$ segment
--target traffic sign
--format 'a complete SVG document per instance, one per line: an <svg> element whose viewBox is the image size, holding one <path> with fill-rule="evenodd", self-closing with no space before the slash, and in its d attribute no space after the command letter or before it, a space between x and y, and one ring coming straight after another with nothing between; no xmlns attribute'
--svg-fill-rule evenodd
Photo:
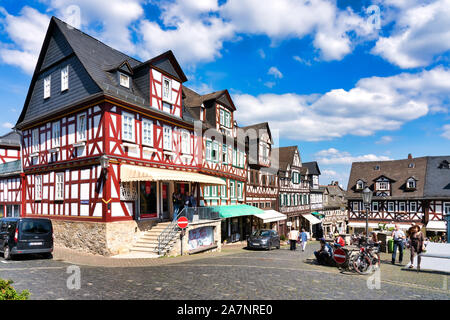
<svg viewBox="0 0 450 320"><path fill-rule="evenodd" d="M346 254L344 250L340 248L338 248L334 251L333 258L338 264L343 264L346 260Z"/></svg>
<svg viewBox="0 0 450 320"><path fill-rule="evenodd" d="M180 217L179 219L178 217L177 223L178 227L182 229L185 229L188 225L188 219L185 217Z"/></svg>

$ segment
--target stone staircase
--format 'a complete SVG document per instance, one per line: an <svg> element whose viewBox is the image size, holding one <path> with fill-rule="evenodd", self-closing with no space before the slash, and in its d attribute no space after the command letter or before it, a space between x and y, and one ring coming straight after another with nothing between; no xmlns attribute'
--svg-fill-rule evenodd
<svg viewBox="0 0 450 320"><path fill-rule="evenodd" d="M158 237L167 227L171 222L163 222L159 223L150 230L145 232L139 239L136 243L130 250L131 253L138 253L142 255L146 254L147 255L153 257L159 257L158 252ZM163 255L170 251L171 248L176 241L175 240L179 237L174 237L174 240L167 246L165 252L161 255Z"/></svg>

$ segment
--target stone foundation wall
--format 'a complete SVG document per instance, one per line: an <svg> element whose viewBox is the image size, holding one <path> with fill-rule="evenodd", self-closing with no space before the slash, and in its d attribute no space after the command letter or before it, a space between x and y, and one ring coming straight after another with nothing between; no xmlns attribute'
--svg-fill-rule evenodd
<svg viewBox="0 0 450 320"><path fill-rule="evenodd" d="M98 254L108 256L129 252L130 249L144 232L149 230L159 222L157 220L131 221L109 222L89 222L52 220L55 240L55 245L93 254Z"/></svg>

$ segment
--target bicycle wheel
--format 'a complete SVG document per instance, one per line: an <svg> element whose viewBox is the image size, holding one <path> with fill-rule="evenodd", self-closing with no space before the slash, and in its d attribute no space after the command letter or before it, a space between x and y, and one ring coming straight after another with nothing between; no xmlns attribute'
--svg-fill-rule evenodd
<svg viewBox="0 0 450 320"><path fill-rule="evenodd" d="M358 256L354 261L353 266L354 270L358 272L360 274L367 274L371 269L372 263L370 258L366 255L358 255Z"/></svg>

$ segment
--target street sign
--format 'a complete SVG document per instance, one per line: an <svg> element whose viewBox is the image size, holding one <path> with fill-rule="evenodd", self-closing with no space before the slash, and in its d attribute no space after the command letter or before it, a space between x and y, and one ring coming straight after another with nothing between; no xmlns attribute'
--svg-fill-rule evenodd
<svg viewBox="0 0 450 320"><path fill-rule="evenodd" d="M343 264L346 260L346 254L344 250L340 248L338 248L334 251L333 258L338 264Z"/></svg>
<svg viewBox="0 0 450 320"><path fill-rule="evenodd" d="M188 219L185 217L180 217L179 219L178 217L177 223L178 227L182 229L185 229L188 225Z"/></svg>

